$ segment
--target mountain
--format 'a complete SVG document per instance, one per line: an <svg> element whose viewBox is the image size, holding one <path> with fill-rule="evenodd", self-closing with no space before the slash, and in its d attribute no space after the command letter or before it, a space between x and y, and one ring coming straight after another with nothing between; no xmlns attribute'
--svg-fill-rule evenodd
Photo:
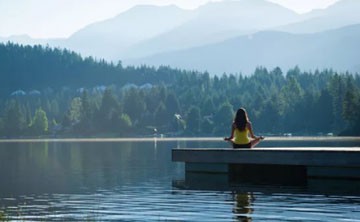
<svg viewBox="0 0 360 222"><path fill-rule="evenodd" d="M0 42L5 42L9 41L23 44L36 45L34 44L49 45L55 47L67 48L71 50L79 52L85 56L93 56L99 58L118 60L120 57L124 56L123 52L129 47L136 43L140 42L166 32L191 19L194 15L192 11L184 10L172 5L166 6L138 5L124 12L113 18L91 24L76 32L68 38L60 39L33 39L26 35L20 36L12 36L8 38L0 38Z"/></svg>
<svg viewBox="0 0 360 222"><path fill-rule="evenodd" d="M192 17L192 11L183 10L175 6L154 6L144 5L142 6L137 6L111 19L92 24L75 33L68 39L60 44L73 50L78 51L85 55L95 55L99 57L103 57L109 59L117 59L121 56L123 56L122 52L127 48L136 43L143 40L148 39L165 32L183 23Z"/></svg>
<svg viewBox="0 0 360 222"><path fill-rule="evenodd" d="M40 39L34 39L32 38L28 35L11 35L13 36L5 37L0 37L0 42L6 43L7 42L14 42L19 44L28 45L33 45L40 44L45 45L49 42L51 42L54 40Z"/></svg>
<svg viewBox="0 0 360 222"><path fill-rule="evenodd" d="M3 42L11 41L29 45L37 44L48 45L52 47L67 48L80 53L85 56L90 56L115 61L121 60L127 62L154 61L154 64L164 63L175 64L184 59L174 58L171 62L167 57L163 62L156 59L166 53L170 55L188 52L196 52L199 57L192 60L199 62L212 55L200 54L202 50L217 46L221 52L220 46L235 39L244 39L240 42L249 41L248 37L259 37L264 34L264 42L271 30L277 31L286 37L284 32L298 34L320 32L345 26L360 23L360 0L341 0L326 9L313 11L304 15L300 15L279 5L263 0L225 0L217 2L211 2L193 10L186 10L173 6L151 6L147 5L137 6L110 19L88 25L66 39L32 39L27 36L17 36L0 39ZM198 67L205 68L214 66L217 64L204 64L200 66L193 67L188 63L180 66L192 69ZM216 70L216 72L233 71L239 66L235 64L222 70ZM298 35L290 35L289 39L296 36ZM269 48L265 44L261 47ZM224 58L228 54L224 51ZM269 57L262 62L269 61ZM250 61L249 65L256 62ZM262 33L258 31L267 31Z"/></svg>
<svg viewBox="0 0 360 222"><path fill-rule="evenodd" d="M234 73L241 72L245 74L249 74L258 66L263 66L271 69L278 66L284 70L291 68L297 65L306 70L330 68L341 71L351 71L360 72L360 49L360 25L355 25L333 30L311 34L292 34L283 32L271 31L263 31L250 35L245 35L218 43L189 49L159 54L136 60L128 60L123 62L134 64L147 64L156 66L163 65L168 65L183 69L193 69L201 71L208 70L211 74Z"/></svg>
<svg viewBox="0 0 360 222"><path fill-rule="evenodd" d="M18 41L18 39L14 39L14 42L33 44L46 44L57 47L65 47L71 50L77 51L86 56L92 55L98 58L104 58L114 60L136 57L141 57L161 52L187 48L222 41L228 38L288 24L289 23L299 21L300 18L298 14L279 5L262 0L227 0L225 1L208 3L194 10L184 10L174 6L151 6L147 5L137 6L110 19L88 25L71 36L67 39L55 39L41 40L28 38L27 40Z"/></svg>
<svg viewBox="0 0 360 222"><path fill-rule="evenodd" d="M167 32L154 37L129 48L126 54L126 58L133 57L140 57L145 55L149 55L161 52L188 48L207 44L222 41L229 38L258 31L288 24L293 22L300 21L300 16L294 12L279 5L263 0L238 0L232 1L211 2L199 8L194 11L195 16L190 20L183 24Z"/></svg>
<svg viewBox="0 0 360 222"><path fill-rule="evenodd" d="M319 10L315 10L306 14L302 15L303 21L287 25L276 29L276 30L289 32L294 33L310 33L319 32L332 29L341 28L341 27L356 24L360 24L360 0L341 0L332 5L325 9Z"/></svg>

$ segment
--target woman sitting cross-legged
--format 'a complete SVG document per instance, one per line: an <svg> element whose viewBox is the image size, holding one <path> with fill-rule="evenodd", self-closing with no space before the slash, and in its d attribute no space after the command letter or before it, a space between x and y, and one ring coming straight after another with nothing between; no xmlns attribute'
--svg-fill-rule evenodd
<svg viewBox="0 0 360 222"><path fill-rule="evenodd" d="M237 110L232 126L231 135L232 136L224 138L225 141L229 141L232 142L233 148L252 148L256 146L260 141L264 139L265 138L261 136L259 137L255 136L253 132L251 123L248 118L247 111L243 108L241 108ZM249 137L250 134L250 139Z"/></svg>

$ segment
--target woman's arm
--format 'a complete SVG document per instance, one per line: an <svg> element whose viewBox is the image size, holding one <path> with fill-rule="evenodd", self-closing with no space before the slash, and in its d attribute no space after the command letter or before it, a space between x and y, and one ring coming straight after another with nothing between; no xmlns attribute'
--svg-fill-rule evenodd
<svg viewBox="0 0 360 222"><path fill-rule="evenodd" d="M256 139L262 139L265 138L261 136L259 137L255 136L255 135L252 128L252 124L249 122L248 121L247 125L249 132L249 133L251 137L251 138Z"/></svg>
<svg viewBox="0 0 360 222"><path fill-rule="evenodd" d="M248 127L249 133L251 138L256 139L257 138L254 134L252 129L252 125L249 121L247 124L247 129Z"/></svg>
<svg viewBox="0 0 360 222"><path fill-rule="evenodd" d="M229 141L233 139L234 135L235 128L235 124L233 122L232 126L231 133L230 137L225 137L224 140Z"/></svg>

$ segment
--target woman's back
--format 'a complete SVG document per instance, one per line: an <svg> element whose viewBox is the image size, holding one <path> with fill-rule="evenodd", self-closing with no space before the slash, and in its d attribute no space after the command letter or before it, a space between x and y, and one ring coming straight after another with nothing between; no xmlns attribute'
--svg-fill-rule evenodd
<svg viewBox="0 0 360 222"><path fill-rule="evenodd" d="M235 127L234 134L234 138L233 142L236 144L246 144L250 143L250 140L248 136L249 131L247 126L244 130L239 130L239 129Z"/></svg>

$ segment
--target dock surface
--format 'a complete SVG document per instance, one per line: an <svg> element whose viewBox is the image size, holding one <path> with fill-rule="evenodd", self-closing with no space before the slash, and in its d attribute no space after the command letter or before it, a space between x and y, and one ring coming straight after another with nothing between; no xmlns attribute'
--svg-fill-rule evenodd
<svg viewBox="0 0 360 222"><path fill-rule="evenodd" d="M284 147L282 148L263 148L241 149L208 148L195 148L173 149L172 154L172 160L179 162L213 163L240 164L263 164L286 165L330 166L344 166L348 167L351 166L360 167L360 148L358 147L309 147L304 148L292 147Z"/></svg>

